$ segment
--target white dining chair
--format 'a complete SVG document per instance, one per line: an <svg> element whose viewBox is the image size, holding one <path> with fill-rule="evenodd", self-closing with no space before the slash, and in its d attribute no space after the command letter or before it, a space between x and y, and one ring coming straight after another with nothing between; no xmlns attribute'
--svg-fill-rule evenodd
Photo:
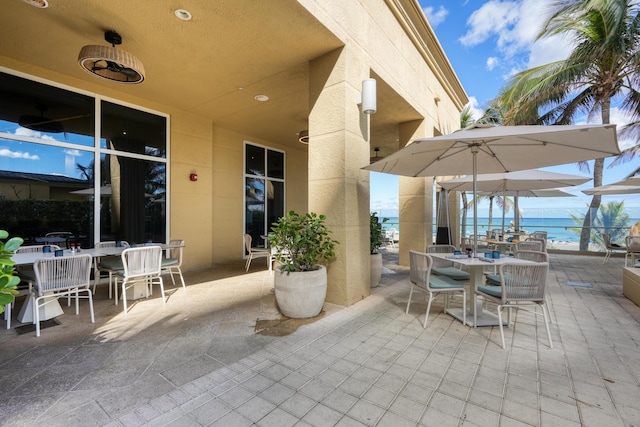
<svg viewBox="0 0 640 427"><path fill-rule="evenodd" d="M17 266L16 271L22 282L15 288L18 293L14 297L25 296L29 297L35 280L35 275L32 264L27 266ZM22 246L16 249L15 253L29 253L44 252L44 247L47 245L52 253L61 248L57 245L54 244L50 245L45 244L41 245L32 245ZM7 329L11 329L11 312L15 304L15 297L14 300L10 305L5 306L5 319L7 323Z"/></svg>
<svg viewBox="0 0 640 427"><path fill-rule="evenodd" d="M511 326L511 310L526 307L534 307L533 315L541 315L535 311L536 307L541 307L550 348L553 348L549 325L549 317L545 297L547 275L549 264L546 262L530 263L531 264L509 263L501 264L499 268L500 286L479 286L475 293L487 301L497 304L497 311L503 349L506 349L504 334L502 313L504 308L509 308L507 325Z"/></svg>
<svg viewBox="0 0 640 427"><path fill-rule="evenodd" d="M108 273L109 282L108 297L112 298L113 275L117 272L123 270L122 262L120 256L106 256L104 257L95 257L94 262L94 271L93 292L95 295L97 283L101 280L102 273ZM118 243L117 241L106 241L102 242L98 242L93 247L97 249L104 248L112 248L117 247ZM121 247L126 248L131 247L127 241L120 241Z"/></svg>
<svg viewBox="0 0 640 427"><path fill-rule="evenodd" d="M249 234L244 234L244 238L245 246L248 256L245 265L245 272L249 270L252 260L256 258L264 257L267 259L267 263L271 265L272 261L271 252L269 248L261 248L252 246L252 236Z"/></svg>
<svg viewBox="0 0 640 427"><path fill-rule="evenodd" d="M428 301L423 328L426 328L428 317L432 303L439 294L444 294L445 298L444 306L445 310L448 308L448 298L451 293L461 293L463 298L463 324L466 324L466 292L463 284L459 282L444 276L431 275L434 259L428 254L415 251L410 251L410 279L411 287L406 309L405 313L408 314L414 289L414 287L419 289L428 293Z"/></svg>
<svg viewBox="0 0 640 427"><path fill-rule="evenodd" d="M125 315L127 312L127 301L126 290L141 283L144 284L147 298L151 293L151 288L154 284L160 286L163 304L166 304L166 300L161 272L162 248L159 246L145 246L141 247L128 248L123 251L121 257L123 270L115 272L113 276L116 305L118 300L118 281L121 285L121 294Z"/></svg>
<svg viewBox="0 0 640 427"><path fill-rule="evenodd" d="M631 261L631 267L635 267L636 263L636 256L640 257L640 235L630 235L625 237L626 246L625 263L625 267L627 267L629 258Z"/></svg>
<svg viewBox="0 0 640 427"><path fill-rule="evenodd" d="M162 258L162 273L166 273L170 275L173 285L176 285L174 277L174 274L179 275L183 289L187 290L181 269L183 258L184 240L178 239L174 239L169 242L170 249L167 250L169 256Z"/></svg>
<svg viewBox="0 0 640 427"><path fill-rule="evenodd" d="M36 327L36 336L40 337L40 308L63 296L69 296L76 299L76 315L79 315L79 299L86 298L89 302L91 322L95 323L93 306L92 293L90 287L90 280L92 257L88 254L80 255L44 258L38 259L34 263L35 282L32 289L33 307L33 321ZM80 295L86 292L86 296Z"/></svg>

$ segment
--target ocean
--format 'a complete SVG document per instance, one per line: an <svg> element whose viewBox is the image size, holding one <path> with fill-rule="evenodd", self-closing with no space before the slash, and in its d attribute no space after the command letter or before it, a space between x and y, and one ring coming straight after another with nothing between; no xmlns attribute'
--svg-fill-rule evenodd
<svg viewBox="0 0 640 427"><path fill-rule="evenodd" d="M575 221L571 218L525 218L520 220L520 228L528 232L539 231L543 230L548 232L548 240L568 242L578 242L580 238L579 232L572 231L571 228L577 228ZM478 234L485 234L488 229L488 218L478 218ZM398 217L389 217L389 220L382 226L386 229L395 228L399 231ZM491 228L499 230L502 226L502 218L493 218L493 223ZM473 218L468 218L466 231L467 235L473 234ZM629 219L629 227L637 222L640 218ZM506 220L505 228L508 228L510 219Z"/></svg>

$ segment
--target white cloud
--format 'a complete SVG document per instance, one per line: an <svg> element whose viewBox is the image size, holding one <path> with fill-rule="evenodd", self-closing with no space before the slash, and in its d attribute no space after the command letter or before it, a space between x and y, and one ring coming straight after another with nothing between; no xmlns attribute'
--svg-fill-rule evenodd
<svg viewBox="0 0 640 427"><path fill-rule="evenodd" d="M610 122L617 125L618 130L623 126L633 121L632 114L626 111L624 111L616 107L612 107L610 113ZM618 143L621 150L624 150L636 145L637 145L637 141L633 138L629 138L623 139L619 138Z"/></svg>
<svg viewBox="0 0 640 427"><path fill-rule="evenodd" d="M42 135L42 133L40 132L29 129L22 127L18 127L15 132L16 135L25 136L42 139L52 140L56 140L50 136L46 135Z"/></svg>
<svg viewBox="0 0 640 427"><path fill-rule="evenodd" d="M536 39L542 27L549 15L550 0L489 0L471 14L467 21L467 32L459 39L460 43L467 47L474 47L491 40L495 45L495 50L503 57L501 63L512 69L525 69L566 58L571 49L569 40L558 36L537 40ZM492 70L498 63L491 58L487 59L487 69Z"/></svg>
<svg viewBox="0 0 640 427"><path fill-rule="evenodd" d="M423 7L423 11L429 22L432 27L434 28L441 24L445 19L449 12L445 7L441 5L435 11L433 6Z"/></svg>
<svg viewBox="0 0 640 427"><path fill-rule="evenodd" d="M69 156L73 156L78 157L82 155L82 154L79 150L75 149L68 149L64 150L64 153Z"/></svg>
<svg viewBox="0 0 640 427"><path fill-rule="evenodd" d="M0 157L7 157L15 159L40 160L38 159L40 159L38 155L32 155L27 152L13 151L7 148L0 148Z"/></svg>
<svg viewBox="0 0 640 427"><path fill-rule="evenodd" d="M486 62L486 68L490 71L494 69L495 67L499 62L499 58L495 57L489 57Z"/></svg>
<svg viewBox="0 0 640 427"><path fill-rule="evenodd" d="M471 115L474 120L478 120L483 115L484 111L483 109L478 107L478 101L476 97L470 95L468 105L470 107L470 111Z"/></svg>

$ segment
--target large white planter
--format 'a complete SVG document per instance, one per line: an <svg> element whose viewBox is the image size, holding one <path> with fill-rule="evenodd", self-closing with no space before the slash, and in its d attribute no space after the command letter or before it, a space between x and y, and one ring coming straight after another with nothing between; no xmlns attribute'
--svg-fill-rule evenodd
<svg viewBox="0 0 640 427"><path fill-rule="evenodd" d="M286 316L292 318L306 318L313 317L319 314L323 307L326 295L327 287L327 275L325 266L321 266L318 270L311 271L286 273L276 269L274 277L275 294L279 309Z"/></svg>
<svg viewBox="0 0 640 427"><path fill-rule="evenodd" d="M383 267L382 260L382 253L377 253L375 254L371 254L370 259L370 284L371 288L379 286L379 282L381 277Z"/></svg>

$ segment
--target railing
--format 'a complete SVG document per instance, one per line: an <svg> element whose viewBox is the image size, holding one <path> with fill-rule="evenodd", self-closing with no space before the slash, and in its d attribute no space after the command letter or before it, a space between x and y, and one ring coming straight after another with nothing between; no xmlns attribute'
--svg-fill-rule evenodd
<svg viewBox="0 0 640 427"><path fill-rule="evenodd" d="M554 250L579 251L580 232L574 232L570 229L582 230L580 225L558 225L527 223L521 228L530 233L537 231L547 231L548 235L547 242L547 248ZM613 235L617 234L624 236L627 234L630 226L620 227L605 227L591 226L590 229L599 232L607 232ZM501 229L502 225L493 223L490 228L488 223L478 223L478 235L484 235L488 230L495 229ZM382 224L384 230L397 229L396 240L401 240L401 231L399 226L399 222L392 222L388 221ZM603 246L596 242L590 240L588 248L588 252L604 252ZM466 228L466 236L473 235L473 224L468 224ZM435 227L434 232L433 241L435 241ZM621 240L614 238L614 241ZM636 220L631 220L633 224Z"/></svg>

